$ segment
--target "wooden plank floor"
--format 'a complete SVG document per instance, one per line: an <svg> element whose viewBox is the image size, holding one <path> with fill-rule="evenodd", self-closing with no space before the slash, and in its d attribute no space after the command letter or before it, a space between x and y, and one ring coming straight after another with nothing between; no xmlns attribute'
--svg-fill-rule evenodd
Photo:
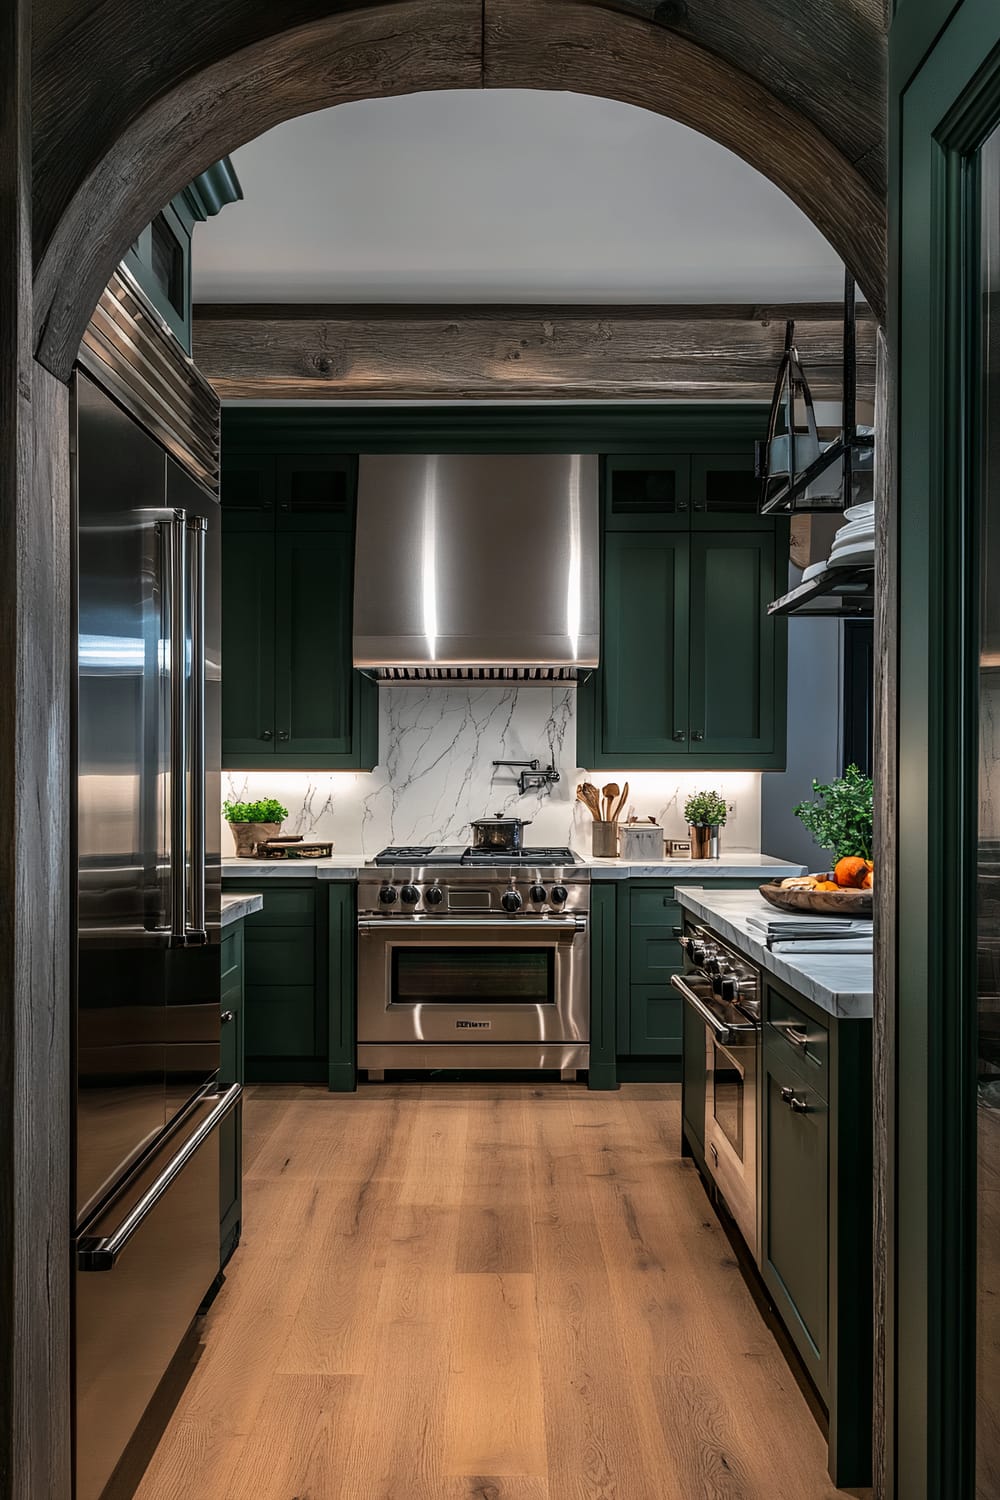
<svg viewBox="0 0 1000 1500"><path fill-rule="evenodd" d="M823 1439L749 1292L693 1167L679 1156L679 1090L673 1086L630 1086L615 1094L593 1094L572 1085L433 1084L368 1086L352 1097L313 1089L253 1088L246 1103L244 1239L204 1327L202 1354L138 1492L137 1500L832 1500Z"/></svg>

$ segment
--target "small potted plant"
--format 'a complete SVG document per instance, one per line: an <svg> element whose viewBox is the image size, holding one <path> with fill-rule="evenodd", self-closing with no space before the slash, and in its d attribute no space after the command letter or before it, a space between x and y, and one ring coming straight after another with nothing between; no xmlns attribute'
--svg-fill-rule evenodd
<svg viewBox="0 0 1000 1500"><path fill-rule="evenodd" d="M223 812L233 832L237 857L253 857L256 845L279 835L283 820L288 817L288 809L275 799L271 798L250 802L237 802L228 800L224 803Z"/></svg>
<svg viewBox="0 0 1000 1500"><path fill-rule="evenodd" d="M728 811L724 797L714 791L703 791L692 794L686 801L684 811L689 828L692 858L719 858L720 848L720 831L726 822Z"/></svg>

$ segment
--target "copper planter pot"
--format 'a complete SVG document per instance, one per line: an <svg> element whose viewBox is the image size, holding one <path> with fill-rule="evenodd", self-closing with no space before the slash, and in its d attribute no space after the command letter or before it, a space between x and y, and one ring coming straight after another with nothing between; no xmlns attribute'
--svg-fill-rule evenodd
<svg viewBox="0 0 1000 1500"><path fill-rule="evenodd" d="M720 858L721 829L720 825L689 825L689 834L691 842L691 859L716 859Z"/></svg>

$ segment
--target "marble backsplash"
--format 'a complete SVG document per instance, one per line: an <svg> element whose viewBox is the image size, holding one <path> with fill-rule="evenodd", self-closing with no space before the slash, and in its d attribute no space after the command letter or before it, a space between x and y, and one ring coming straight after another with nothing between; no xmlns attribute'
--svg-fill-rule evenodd
<svg viewBox="0 0 1000 1500"><path fill-rule="evenodd" d="M243 800L275 796L290 809L283 831L334 840L338 851L370 858L386 845L471 841L470 820L500 811L533 820L525 838L530 845L572 845L581 855L590 854L590 814L574 798L580 781L630 783L629 807L640 817L654 816L669 836L684 836L683 802L692 791L714 787L732 804L723 839L726 850L760 848L760 773L716 773L588 772L576 766L576 689L529 685L457 684L447 687L430 684L379 688L379 763L372 772L223 772L223 797ZM561 777L555 785L520 796L516 770L492 767L495 759L534 759L555 765ZM224 830L223 851L232 852L232 836Z"/></svg>

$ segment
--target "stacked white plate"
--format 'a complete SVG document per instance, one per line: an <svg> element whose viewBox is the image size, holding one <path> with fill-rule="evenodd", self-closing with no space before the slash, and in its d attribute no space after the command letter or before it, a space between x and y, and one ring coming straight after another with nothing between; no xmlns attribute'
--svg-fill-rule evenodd
<svg viewBox="0 0 1000 1500"><path fill-rule="evenodd" d="M832 568L865 565L874 563L874 501L847 508L844 513L845 522L836 533L827 566Z"/></svg>

